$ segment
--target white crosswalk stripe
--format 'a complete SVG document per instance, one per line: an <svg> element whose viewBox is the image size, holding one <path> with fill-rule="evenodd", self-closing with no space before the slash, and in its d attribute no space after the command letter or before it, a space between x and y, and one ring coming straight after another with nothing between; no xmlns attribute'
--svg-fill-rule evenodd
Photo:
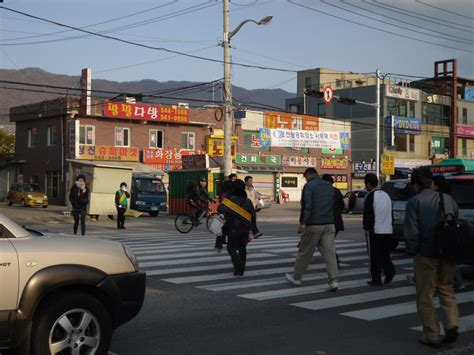
<svg viewBox="0 0 474 355"><path fill-rule="evenodd" d="M392 284L384 287L371 287L366 284L368 277L368 259L365 241L357 241L336 239L336 248L341 264L339 275L339 288L337 292L328 292L327 276L323 259L317 251L312 263L303 277L303 284L299 287L290 286L285 278L284 273L293 271L298 240L293 233L286 237L267 235L250 243L248 249L245 277L233 276L230 258L225 249L219 255L213 248L215 238L204 230L189 234L169 233L163 232L155 233L151 231L138 235L110 238L123 243L130 247L136 255L141 268L151 277L157 277L163 281L179 285L189 285L212 292L222 292L251 301L280 301L288 305L313 312L331 310L338 315L368 322L373 322L416 314L415 287L404 282L407 276L412 274L413 259L399 249L391 254L398 273ZM460 321L460 331L474 331L474 315L462 314ZM457 294L457 301L459 305L474 303L474 290L469 290L469 284L467 290ZM421 330L421 327L412 327L414 323L407 323L407 330ZM439 300L435 299L435 305L439 308Z"/></svg>

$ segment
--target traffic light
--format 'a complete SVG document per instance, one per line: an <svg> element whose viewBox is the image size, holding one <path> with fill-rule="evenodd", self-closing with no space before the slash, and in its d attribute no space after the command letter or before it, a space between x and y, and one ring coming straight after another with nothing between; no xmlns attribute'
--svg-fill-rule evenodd
<svg viewBox="0 0 474 355"><path fill-rule="evenodd" d="M324 92L315 90L313 89L306 89L305 92L306 95L309 96L317 98L323 98L324 96Z"/></svg>
<svg viewBox="0 0 474 355"><path fill-rule="evenodd" d="M356 100L354 99L344 97L340 97L337 101L342 104L348 105L352 105L356 104Z"/></svg>

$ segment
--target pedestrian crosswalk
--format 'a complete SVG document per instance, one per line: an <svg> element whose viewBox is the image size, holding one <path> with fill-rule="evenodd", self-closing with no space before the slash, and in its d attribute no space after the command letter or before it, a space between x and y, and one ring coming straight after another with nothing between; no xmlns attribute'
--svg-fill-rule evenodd
<svg viewBox="0 0 474 355"><path fill-rule="evenodd" d="M148 276L154 276L166 282L179 285L189 285L212 292L220 292L256 302L275 301L303 310L315 312L330 311L339 316L369 322L383 321L416 314L415 287L407 283L406 276L413 274L412 259L402 251L397 250L393 256L397 270L397 274L392 284L382 287L371 287L366 284L368 277L367 256L365 242L340 239L335 240L340 261L339 290L335 293L327 292L327 277L323 258L317 252L303 279L302 287L294 287L288 284L283 273L292 272L297 251L297 241L294 236L268 235L249 243L245 276L237 277L233 275L231 261L225 250L219 254L213 248L215 238L204 231L185 235L174 233L157 233L149 232L138 235L110 238L127 244L137 256L141 268L146 271ZM465 332L474 330L474 315L463 313L464 307L474 305L474 288L469 285L464 291L457 294L457 299L462 317L460 330ZM421 331L419 317L411 317L407 323L407 329ZM438 307L440 300L434 300Z"/></svg>

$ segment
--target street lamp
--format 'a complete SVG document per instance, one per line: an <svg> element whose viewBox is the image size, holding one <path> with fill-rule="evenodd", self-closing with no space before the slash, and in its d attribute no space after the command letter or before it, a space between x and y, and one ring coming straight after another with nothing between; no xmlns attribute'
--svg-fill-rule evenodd
<svg viewBox="0 0 474 355"><path fill-rule="evenodd" d="M246 23L251 22L261 26L267 24L272 20L272 16L263 17L259 22L252 19L247 19L241 22L233 31L229 32L229 0L223 0L224 19L224 37L223 41L224 55L224 132L224 176L228 176L232 171L232 162L231 143L232 129L231 131L232 123L232 104L231 81L230 44L230 40Z"/></svg>

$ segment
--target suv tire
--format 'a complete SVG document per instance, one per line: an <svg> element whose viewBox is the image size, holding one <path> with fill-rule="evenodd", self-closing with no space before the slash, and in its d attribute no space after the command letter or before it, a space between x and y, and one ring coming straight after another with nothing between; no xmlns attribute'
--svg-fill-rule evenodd
<svg viewBox="0 0 474 355"><path fill-rule="evenodd" d="M87 349L96 348L94 354L99 355L107 354L110 345L113 328L111 318L104 306L98 299L88 294L87 293L74 293L62 294L46 300L35 316L34 321L34 329L31 340L32 355L68 354L80 347L81 355ZM65 352L60 352L61 347L58 347L56 351L50 350L51 343L63 344ZM80 327L81 322L86 319L85 327Z"/></svg>

